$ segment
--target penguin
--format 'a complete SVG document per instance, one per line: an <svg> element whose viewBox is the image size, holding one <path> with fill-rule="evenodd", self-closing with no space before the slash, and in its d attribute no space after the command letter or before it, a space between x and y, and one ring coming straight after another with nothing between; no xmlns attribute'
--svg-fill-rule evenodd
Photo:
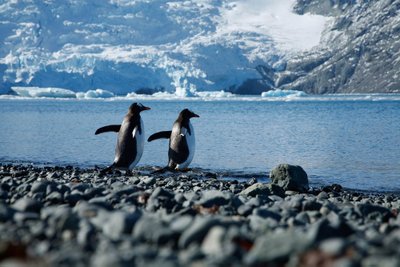
<svg viewBox="0 0 400 267"><path fill-rule="evenodd" d="M105 172L112 169L132 170L137 164L142 156L144 148L144 128L140 113L145 110L150 110L150 108L138 103L133 103L129 108L129 109L121 125L110 125L102 127L96 130L95 135L97 135L106 132L118 132L117 142L115 150L115 156L113 164L102 171Z"/></svg>
<svg viewBox="0 0 400 267"><path fill-rule="evenodd" d="M195 151L195 133L192 125L189 119L200 116L187 109L183 109L180 113L178 117L174 123L171 131L163 131L152 134L148 139L148 142L158 139L164 138L169 139L169 149L168 154L169 160L167 168L175 170L183 170L187 168L193 159Z"/></svg>

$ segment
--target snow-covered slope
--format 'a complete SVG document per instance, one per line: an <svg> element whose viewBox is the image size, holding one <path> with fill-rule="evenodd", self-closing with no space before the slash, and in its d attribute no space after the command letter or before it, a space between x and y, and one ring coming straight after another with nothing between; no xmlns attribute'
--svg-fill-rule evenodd
<svg viewBox="0 0 400 267"><path fill-rule="evenodd" d="M333 16L332 22L325 29L320 46L312 51L308 51L288 60L286 70L276 73L275 86L284 89L291 89L304 91L308 93L387 93L400 92L400 0L380 0L376 1L354 0L299 0L294 10L300 13L309 12L316 14L327 14Z"/></svg>
<svg viewBox="0 0 400 267"><path fill-rule="evenodd" d="M318 15L301 15L290 12L295 0L197 0L179 1L157 0L111 0L107 1L85 0L11 0L0 2L0 75L2 79L0 93L8 92L12 86L25 86L65 88L76 92L92 90L100 88L122 95L132 92L151 92L165 90L183 96L192 94L196 91L225 90L251 93L255 86L261 91L275 86L263 78L259 65L266 66L274 72L284 69L286 59L318 44L322 30L328 18Z"/></svg>

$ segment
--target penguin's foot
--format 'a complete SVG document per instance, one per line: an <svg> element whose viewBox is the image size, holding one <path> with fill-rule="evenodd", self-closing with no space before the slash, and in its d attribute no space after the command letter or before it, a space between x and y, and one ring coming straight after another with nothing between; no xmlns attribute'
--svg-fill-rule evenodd
<svg viewBox="0 0 400 267"><path fill-rule="evenodd" d="M103 175L108 174L113 170L113 166L110 166L106 168L101 170L100 171L99 173Z"/></svg>
<svg viewBox="0 0 400 267"><path fill-rule="evenodd" d="M151 172L151 174L162 174L169 171L169 172L173 172L176 171L168 166L158 169L154 170L156 171Z"/></svg>
<svg viewBox="0 0 400 267"><path fill-rule="evenodd" d="M175 171L184 172L185 173L190 171L193 169L189 168L186 168L182 169L178 169Z"/></svg>

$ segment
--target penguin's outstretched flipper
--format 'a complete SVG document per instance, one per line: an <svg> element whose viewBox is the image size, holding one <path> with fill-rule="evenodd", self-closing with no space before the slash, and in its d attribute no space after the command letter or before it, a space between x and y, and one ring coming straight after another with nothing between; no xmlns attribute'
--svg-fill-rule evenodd
<svg viewBox="0 0 400 267"><path fill-rule="evenodd" d="M102 127L96 130L95 135L96 135L106 132L119 132L119 131L121 127L121 125L109 125Z"/></svg>
<svg viewBox="0 0 400 267"><path fill-rule="evenodd" d="M160 131L162 132L158 132L153 134L149 137L147 141L150 142L157 139L163 139L161 138L168 139L169 139L171 135L171 132L173 131Z"/></svg>

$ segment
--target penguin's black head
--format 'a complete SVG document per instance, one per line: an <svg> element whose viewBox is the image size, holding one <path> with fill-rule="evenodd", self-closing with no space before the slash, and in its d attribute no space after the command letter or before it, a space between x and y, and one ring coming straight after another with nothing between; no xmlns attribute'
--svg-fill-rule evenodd
<svg viewBox="0 0 400 267"><path fill-rule="evenodd" d="M181 111L180 116L184 119L189 119L194 117L198 117L200 116L196 114L188 109L185 109Z"/></svg>
<svg viewBox="0 0 400 267"><path fill-rule="evenodd" d="M133 103L129 108L129 112L133 114L137 113L141 113L139 112L146 110L150 110L150 108L142 105L141 103Z"/></svg>

